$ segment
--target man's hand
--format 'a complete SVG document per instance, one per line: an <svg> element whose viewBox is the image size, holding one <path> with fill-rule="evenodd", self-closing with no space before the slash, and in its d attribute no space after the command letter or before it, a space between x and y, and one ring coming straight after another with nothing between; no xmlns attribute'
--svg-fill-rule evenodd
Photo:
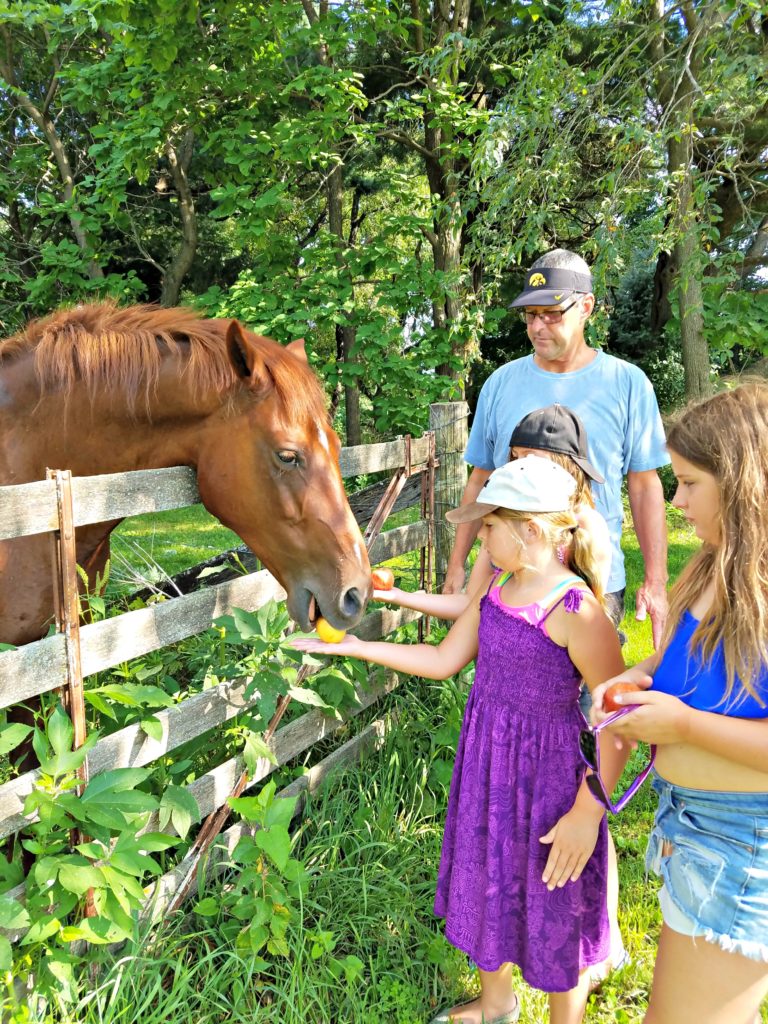
<svg viewBox="0 0 768 1024"><path fill-rule="evenodd" d="M442 590L442 594L457 594L462 592L465 582L465 568L467 559L482 524L480 520L457 525L453 546L447 562L446 575ZM474 502L491 474L491 471L474 467L470 475L461 500L461 506Z"/></svg>
<svg viewBox="0 0 768 1024"><path fill-rule="evenodd" d="M442 594L458 594L462 592L465 584L465 569L463 565L458 567L452 567L449 565L447 569L442 589Z"/></svg>
<svg viewBox="0 0 768 1024"><path fill-rule="evenodd" d="M663 490L657 470L644 471L630 471L627 475L627 487L632 518L645 566L645 579L636 596L636 618L641 620L650 613L654 647L659 648L668 609L665 587L667 578L667 543L665 509Z"/></svg>
<svg viewBox="0 0 768 1024"><path fill-rule="evenodd" d="M654 649L659 649L668 613L668 601L665 583L646 580L638 590L636 596L636 619L642 621L650 613L652 628L652 634Z"/></svg>

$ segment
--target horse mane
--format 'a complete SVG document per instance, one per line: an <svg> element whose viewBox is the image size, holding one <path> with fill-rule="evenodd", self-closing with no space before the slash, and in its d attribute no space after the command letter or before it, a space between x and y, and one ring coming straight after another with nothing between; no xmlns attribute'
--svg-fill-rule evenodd
<svg viewBox="0 0 768 1024"><path fill-rule="evenodd" d="M133 409L142 392L147 403L158 385L164 352L185 361L180 373L193 392L215 391L223 396L233 393L242 382L232 367L225 342L228 320L205 318L192 309L182 307L166 308L148 304L120 307L111 300L60 310L31 322L21 331L0 342L0 362L33 351L36 372L43 392L59 391L68 396L78 381L84 382L91 397L102 392L121 393ZM323 392L313 374L279 344L266 337L247 332L263 355L273 387L291 419L327 417ZM268 388L255 395L262 398Z"/></svg>

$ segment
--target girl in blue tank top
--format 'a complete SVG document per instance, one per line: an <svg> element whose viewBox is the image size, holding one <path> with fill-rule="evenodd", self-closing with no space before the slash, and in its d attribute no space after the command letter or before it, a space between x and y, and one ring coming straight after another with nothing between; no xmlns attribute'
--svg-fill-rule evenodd
<svg viewBox="0 0 768 1024"><path fill-rule="evenodd" d="M663 879L659 895L663 920L653 984L645 1022L659 1024L687 1021L711 1024L751 1024L759 1019L759 1006L768 993L768 509L768 382L746 384L688 407L669 427L668 446L678 486L672 503L683 512L703 544L672 588L669 618L660 652L594 690L595 719L604 720L603 694L617 680L634 683L640 690L615 699L638 707L606 729L625 740L657 744L655 787L660 799L646 864Z"/></svg>

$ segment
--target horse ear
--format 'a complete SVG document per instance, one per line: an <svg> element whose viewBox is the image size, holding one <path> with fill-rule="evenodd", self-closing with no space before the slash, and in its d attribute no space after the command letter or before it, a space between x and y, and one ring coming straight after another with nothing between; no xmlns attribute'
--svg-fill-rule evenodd
<svg viewBox="0 0 768 1024"><path fill-rule="evenodd" d="M284 347L289 351L297 358L304 363L308 365L308 360L305 347L305 338L300 338L289 343Z"/></svg>
<svg viewBox="0 0 768 1024"><path fill-rule="evenodd" d="M241 326L237 320L231 320L228 326L226 334L226 343L230 360L238 376L242 378L251 378L260 363L259 356L255 348L246 336Z"/></svg>

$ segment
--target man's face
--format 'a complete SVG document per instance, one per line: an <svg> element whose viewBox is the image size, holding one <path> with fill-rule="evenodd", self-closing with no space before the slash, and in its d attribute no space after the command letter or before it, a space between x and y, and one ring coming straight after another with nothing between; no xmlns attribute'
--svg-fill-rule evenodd
<svg viewBox="0 0 768 1024"><path fill-rule="evenodd" d="M550 364L554 370L561 363L564 367L584 345L584 326L586 318L594 307L594 295L586 295L572 296L564 303L552 306L525 306L528 336L533 346L537 361L545 367ZM549 319L548 314L557 314L563 312L559 322L544 322Z"/></svg>

